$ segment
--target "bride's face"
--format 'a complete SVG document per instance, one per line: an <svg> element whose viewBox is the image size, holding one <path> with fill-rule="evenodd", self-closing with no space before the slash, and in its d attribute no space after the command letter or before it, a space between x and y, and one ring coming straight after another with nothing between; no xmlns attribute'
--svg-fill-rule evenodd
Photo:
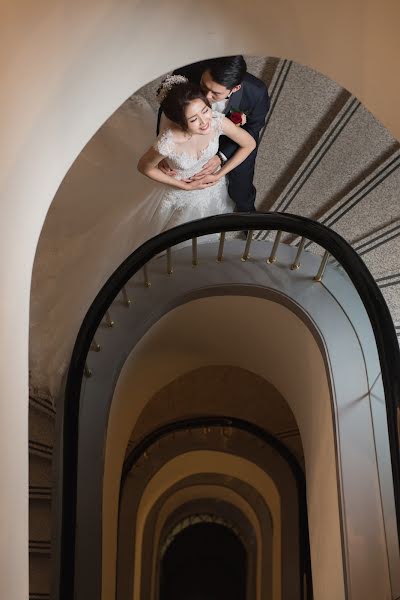
<svg viewBox="0 0 400 600"><path fill-rule="evenodd" d="M212 111L201 99L195 99L188 104L185 109L185 115L187 123L187 131L191 134L205 135L209 132L211 127Z"/></svg>

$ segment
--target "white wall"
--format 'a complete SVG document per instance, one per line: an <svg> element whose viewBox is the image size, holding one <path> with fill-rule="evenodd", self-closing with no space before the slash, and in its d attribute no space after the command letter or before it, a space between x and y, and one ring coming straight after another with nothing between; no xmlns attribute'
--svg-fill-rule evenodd
<svg viewBox="0 0 400 600"><path fill-rule="evenodd" d="M33 3L29 0L4 0L1 7L0 44L2 91L0 102L2 147L1 152L1 171L0 280L2 284L0 310L1 333L0 346L0 396L2 400L0 445L2 493L0 503L0 521L6 524L0 543L0 596L13 600L26 599L28 570L27 545L27 413L29 293L31 270L38 238L50 203L68 168L88 140L111 113L138 87L174 66L207 56L242 52L252 54L288 57L313 67L333 78L360 98L395 136L400 137L400 118L398 111L400 79L396 76L400 42L398 34L400 6L396 0L360 0L331 2L315 0L269 2L254 0L250 8L240 0L205 1L179 0L172 2L136 0L83 0L79 4L56 0Z"/></svg>

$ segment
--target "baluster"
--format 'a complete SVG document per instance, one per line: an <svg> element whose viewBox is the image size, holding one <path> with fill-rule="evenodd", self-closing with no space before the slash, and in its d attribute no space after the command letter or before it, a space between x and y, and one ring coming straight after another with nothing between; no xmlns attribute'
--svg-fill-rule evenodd
<svg viewBox="0 0 400 600"><path fill-rule="evenodd" d="M322 258L318 272L314 278L314 281L319 282L321 282L323 277L329 256L329 252L326 250Z"/></svg>
<svg viewBox="0 0 400 600"><path fill-rule="evenodd" d="M301 265L300 260L304 247L306 240L303 236L300 242L298 248L294 262L291 266L291 270L295 270L299 269Z"/></svg>
<svg viewBox="0 0 400 600"><path fill-rule="evenodd" d="M250 255L250 248L252 240L253 232L254 231L248 231L247 237L246 239L246 243L243 255L242 255L241 259L243 262L247 261Z"/></svg>
<svg viewBox="0 0 400 600"><path fill-rule="evenodd" d="M146 263L143 267L144 282L144 286L147 288L149 288L151 286L151 282L149 281L148 274L148 270L147 265Z"/></svg>
<svg viewBox="0 0 400 600"><path fill-rule="evenodd" d="M192 239L192 265L193 267L198 265L197 243L197 237L193 238Z"/></svg>
<svg viewBox="0 0 400 600"><path fill-rule="evenodd" d="M109 327L113 327L115 323L111 317L111 315L109 311L107 310L105 314L106 322Z"/></svg>
<svg viewBox="0 0 400 600"><path fill-rule="evenodd" d="M225 239L225 232L221 232L220 234L220 238L218 251L217 262L222 262L223 260L223 254Z"/></svg>
<svg viewBox="0 0 400 600"><path fill-rule="evenodd" d="M125 286L123 286L122 290L121 290L124 301L127 307L130 307L131 303L131 300L130 300Z"/></svg>
<svg viewBox="0 0 400 600"><path fill-rule="evenodd" d="M282 231L277 231L271 253L268 259L267 258L267 263L271 264L275 262L276 262L276 256L280 241L282 235Z"/></svg>
<svg viewBox="0 0 400 600"><path fill-rule="evenodd" d="M172 252L171 248L168 248L167 251L167 274L170 275L173 273L172 260Z"/></svg>
<svg viewBox="0 0 400 600"><path fill-rule="evenodd" d="M92 350L96 352L99 352L101 349L100 343L99 345L94 337L92 340L91 349Z"/></svg>

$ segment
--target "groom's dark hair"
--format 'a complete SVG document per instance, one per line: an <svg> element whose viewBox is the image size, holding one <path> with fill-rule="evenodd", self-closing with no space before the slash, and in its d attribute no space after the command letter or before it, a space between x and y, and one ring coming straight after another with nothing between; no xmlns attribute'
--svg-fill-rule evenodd
<svg viewBox="0 0 400 600"><path fill-rule="evenodd" d="M168 119L177 124L186 132L188 125L185 113L185 109L188 104L194 100L201 99L210 108L210 104L204 93L199 85L188 81L187 82L179 83L174 85L167 94L161 104L161 109Z"/></svg>
<svg viewBox="0 0 400 600"><path fill-rule="evenodd" d="M215 82L226 87L226 88L231 89L241 84L247 71L247 65L242 55L238 55L236 56L231 56L215 58L205 62L205 67L204 71L208 71Z"/></svg>

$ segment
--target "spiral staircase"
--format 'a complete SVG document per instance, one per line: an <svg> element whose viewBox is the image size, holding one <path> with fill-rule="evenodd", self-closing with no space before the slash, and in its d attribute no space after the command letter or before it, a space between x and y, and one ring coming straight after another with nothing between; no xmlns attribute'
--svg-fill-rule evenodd
<svg viewBox="0 0 400 600"><path fill-rule="evenodd" d="M305 216L331 228L345 238L358 253L373 275L387 302L398 336L400 329L400 145L354 97L324 76L291 61L272 58L247 57L249 70L268 84L271 97L271 107L261 139L256 168L257 207L260 212L275 211ZM44 600L53 598L52 579L53 520L52 499L58 484L53 455L57 401L62 389L61 382L65 371L60 367L59 385L51 390L38 383L33 370L29 411L30 500L30 600ZM65 206L56 198L42 234L43 245L39 247L36 264L47 260L47 252L57 249L59 225ZM129 99L96 135L85 150L86 159L100 137L118 145L113 136L113 119L123 118L124 112L133 100ZM254 230L251 244L262 247L266 240L269 248L275 236L264 230ZM154 92L158 85L158 79L136 93L154 105ZM34 266L34 290L47 283L50 276ZM300 238L292 234L284 234L280 242L298 248ZM57 265L58 277L63 278L63 259L60 254ZM97 263L91 265L93 274L103 269L100 255ZM64 253L73 248L76 238L70 234ZM320 247L307 243L304 250L319 254ZM88 243L97 244L96 237L89 237ZM70 226L74 230L73 215L69 214ZM73 170L83 165L79 157ZM106 279L110 272L103 272L101 279ZM75 322L75 336L81 323ZM33 291L33 307L37 300Z"/></svg>
<svg viewBox="0 0 400 600"><path fill-rule="evenodd" d="M400 320L400 298L398 286L400 282L400 205L399 200L400 178L400 145L359 101L336 83L314 71L291 61L272 58L246 57L249 71L264 81L268 86L271 99L271 106L261 138L256 167L257 209L264 212L271 211L287 212L311 218L335 230L353 245L375 277L387 301L398 329ZM156 108L155 93L162 77L137 92ZM266 239L265 232L254 235L256 239ZM298 240L286 239L286 243L297 244Z"/></svg>

